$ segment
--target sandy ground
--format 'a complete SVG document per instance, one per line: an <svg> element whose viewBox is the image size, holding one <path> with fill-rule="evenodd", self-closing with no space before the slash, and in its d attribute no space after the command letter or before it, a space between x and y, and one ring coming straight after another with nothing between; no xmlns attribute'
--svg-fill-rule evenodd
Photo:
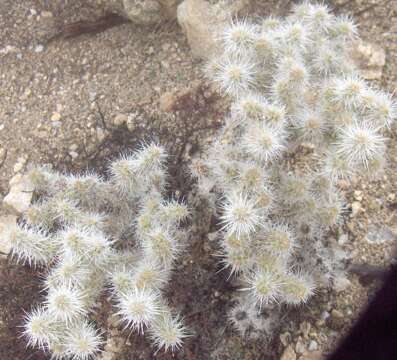
<svg viewBox="0 0 397 360"><path fill-rule="evenodd" d="M62 24L84 19L94 19L104 14L102 9L94 6L94 1L1 0L0 5L0 196L8 192L8 183L15 171L22 171L30 164L51 163L60 170L73 171L91 168L102 169L107 160L135 145L137 140L162 137L173 155L173 165L181 163L198 150L204 139L210 139L212 129L218 127L225 109L223 100L202 80L202 63L192 58L185 36L175 22L144 28L128 23L95 35L84 35L75 39L47 42ZM277 359L289 343L294 348L299 359L299 342L306 350L313 340L320 351L326 353L349 326L377 285L362 285L355 276L348 277L351 283L343 292L322 292L302 311L289 314L289 321L283 325L281 339L276 337L270 351L259 341L244 341L227 325L226 312L233 290L225 275L215 273L219 266L211 255L215 246L208 240L207 232L213 230L208 218L190 246L186 259L179 265L177 273L189 274L189 278L177 274L167 295L184 315L195 334L175 357L182 359ZM392 255L392 243L373 244L367 241L368 235L390 231L397 222L397 131L395 126L388 152L390 168L381 180L371 182L358 178L344 190L349 203L358 202L361 209L356 216L349 215L335 236L343 248L352 253L355 262L388 265ZM29 310L40 298L38 273L2 259L0 265L0 360L48 359L42 352L26 350L24 341L17 336L24 310ZM353 14L360 25L360 32L363 38L384 48L386 52L386 63L379 85L391 92L397 91L397 4L392 1L377 2L378 6L360 0L334 4L337 12ZM154 354L148 342L141 337L132 335L127 340L121 335L122 351L117 359L138 359L171 358L171 355ZM252 2L249 14L285 13L290 5L287 1L275 3ZM190 186L178 165L173 171L176 176L175 189L187 195ZM98 314L98 322L106 326L108 320L104 314ZM179 101L168 107L166 99L174 99L177 94Z"/></svg>

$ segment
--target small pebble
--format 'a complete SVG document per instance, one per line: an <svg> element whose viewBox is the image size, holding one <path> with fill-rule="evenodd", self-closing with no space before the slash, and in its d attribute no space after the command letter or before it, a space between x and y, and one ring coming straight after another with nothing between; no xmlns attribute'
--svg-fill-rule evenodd
<svg viewBox="0 0 397 360"><path fill-rule="evenodd" d="M285 332L285 333L280 334L279 339L280 337L280 341L285 347L288 346L291 340L291 334L289 332Z"/></svg>
<svg viewBox="0 0 397 360"><path fill-rule="evenodd" d="M117 115L113 118L113 124L116 126L120 126L126 123L128 119L127 115L120 113L119 114L115 114Z"/></svg>
<svg viewBox="0 0 397 360"><path fill-rule="evenodd" d="M296 360L296 354L294 350L290 344L284 351L280 358L280 360Z"/></svg>
<svg viewBox="0 0 397 360"><path fill-rule="evenodd" d="M304 321L300 324L299 328L302 334L305 338L307 338L311 328L311 324L309 322L305 321Z"/></svg>
<svg viewBox="0 0 397 360"><path fill-rule="evenodd" d="M34 52L39 53L43 51L44 50L44 46L40 44L36 46L34 50Z"/></svg>
<svg viewBox="0 0 397 360"><path fill-rule="evenodd" d="M306 350L306 348L302 338L300 337L299 337L296 343L295 348L295 352L299 354L303 354Z"/></svg>
<svg viewBox="0 0 397 360"><path fill-rule="evenodd" d="M78 153L74 151L70 151L69 154L72 158L72 159L76 159L79 155Z"/></svg>
<svg viewBox="0 0 397 360"><path fill-rule="evenodd" d="M311 340L308 346L308 350L310 351L314 351L318 350L318 344L315 340Z"/></svg>
<svg viewBox="0 0 397 360"><path fill-rule="evenodd" d="M361 203L357 201L354 201L351 206L352 207L352 211L351 216L354 217L360 212L362 211Z"/></svg>
<svg viewBox="0 0 397 360"><path fill-rule="evenodd" d="M61 118L61 114L57 112L54 112L51 116L51 121L55 122L60 120Z"/></svg>
<svg viewBox="0 0 397 360"><path fill-rule="evenodd" d="M349 279L348 279L344 276L337 276L334 280L334 288L337 293L343 292L351 286L351 283Z"/></svg>

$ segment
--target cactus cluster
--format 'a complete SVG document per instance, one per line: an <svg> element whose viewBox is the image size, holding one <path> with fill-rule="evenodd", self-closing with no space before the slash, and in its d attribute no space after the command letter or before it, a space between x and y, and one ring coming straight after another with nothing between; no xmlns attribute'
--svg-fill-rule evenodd
<svg viewBox="0 0 397 360"><path fill-rule="evenodd" d="M246 313L252 313L252 305L259 311L278 304L298 305L305 303L315 293L317 286L330 286L340 263L340 254L327 244L327 233L340 223L343 214L347 209L338 186L338 180L347 180L356 175L379 173L384 165L387 134L397 111L390 95L372 87L361 78L351 59L352 46L358 37L356 25L348 17L332 15L326 5L318 5L305 2L295 6L285 19L270 17L251 22L246 19L233 21L224 28L218 39L220 52L206 65L205 73L232 102L223 127L203 158L194 162L191 168L203 193L214 192L221 225L219 232L222 262L238 279L245 294ZM234 320L237 328L242 328L238 320Z"/></svg>
<svg viewBox="0 0 397 360"><path fill-rule="evenodd" d="M231 100L230 112L216 138L206 151L206 155L192 164L191 170L203 194L212 193L213 204L219 211L220 256L223 265L237 280L243 292L228 317L244 336L248 331L258 336L258 329L270 335L279 322L280 304L295 305L305 304L320 286L331 286L341 267L342 254L330 246L327 234L340 224L346 206L337 182L357 176L379 174L385 165L387 134L396 115L396 107L389 95L372 87L361 78L351 59L352 46L358 37L356 25L347 17L335 17L326 6L304 2L295 6L291 14L284 19L271 17L250 22L246 20L233 20L222 32L218 39L220 52L206 65L206 73ZM181 225L190 215L185 203L163 197L167 188L166 153L161 146L151 143L112 162L105 177L90 172L82 175L65 175L46 167L32 169L27 176L34 187L35 201L8 235L14 257L20 262L39 267L45 272L43 303L25 315L24 333L30 345L50 352L53 359L87 360L102 350L104 336L91 319L105 291L110 292L116 315L127 329L140 333L147 333L157 349L176 351L189 334L180 317L168 305L162 293L169 281L175 260L182 251L186 233Z"/></svg>
<svg viewBox="0 0 397 360"><path fill-rule="evenodd" d="M27 175L34 186L37 199L23 215L19 226L8 234L14 257L21 262L40 267L46 274L44 282L45 293L43 304L26 314L24 329L29 345L49 351L54 359L66 359L83 360L91 358L102 348L103 336L93 323L90 316L95 310L105 289L110 295L119 319L129 330L148 334L154 346L165 351L178 349L188 333L180 317L170 309L162 293L169 280L174 262L182 250L185 233L179 225L189 216L186 205L174 199L164 199L164 193L167 185L166 154L162 147L154 143L144 145L134 153L128 154L110 163L106 180L93 173L78 176L61 174L45 167L32 169Z"/></svg>

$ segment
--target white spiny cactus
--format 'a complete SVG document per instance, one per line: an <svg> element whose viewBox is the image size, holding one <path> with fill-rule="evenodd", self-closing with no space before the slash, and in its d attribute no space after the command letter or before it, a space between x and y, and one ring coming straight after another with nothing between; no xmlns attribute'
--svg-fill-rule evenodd
<svg viewBox="0 0 397 360"><path fill-rule="evenodd" d="M162 192L166 183L165 150L157 144L144 144L139 150L110 163L109 181L93 173L81 175L63 175L46 168L32 169L28 175L35 187L39 199L23 214L20 225L8 234L15 259L33 266L45 266L50 268L43 285L46 292L44 306L26 315L24 333L29 345L50 351L53 359L85 360L93 358L101 349L103 342L101 334L90 321L90 316L97 305L99 297L106 287L110 288L121 321L130 329L141 333L147 330L156 348L173 351L181 346L187 332L177 315L172 315L169 309L164 306L162 291L167 285L174 262L183 248L181 243L185 234L179 227L190 214L185 204L174 199L164 200Z"/></svg>
<svg viewBox="0 0 397 360"><path fill-rule="evenodd" d="M222 263L244 283L246 308L266 309L280 303L298 305L306 302L319 286L328 285L337 271L341 271L326 244L327 232L340 222L345 209L343 200L336 185L339 179L350 179L354 174L376 174L384 164L387 133L396 115L396 106L390 95L372 88L360 76L351 59L350 52L357 37L357 26L347 17L335 17L325 5L316 5L306 1L295 6L291 14L283 20L272 17L251 23L247 20L230 22L218 39L220 52L206 67L206 74L233 101L223 127L202 161L196 161L192 171L204 193L211 191L221 199L219 213Z"/></svg>

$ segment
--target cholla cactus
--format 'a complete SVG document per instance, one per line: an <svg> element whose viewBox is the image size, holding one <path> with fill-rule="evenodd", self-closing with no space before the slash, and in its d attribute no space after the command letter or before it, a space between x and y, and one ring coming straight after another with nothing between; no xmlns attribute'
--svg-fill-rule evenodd
<svg viewBox="0 0 397 360"><path fill-rule="evenodd" d="M44 285L46 292L44 304L26 315L24 334L29 345L51 351L53 359L66 359L83 360L91 358L100 350L103 342L101 334L88 319L105 287L110 290L119 318L126 328L142 333L147 331L155 347L166 350L178 350L188 333L178 314L173 314L162 295L162 290L167 284L175 260L182 249L184 233L178 226L189 216L186 205L175 200L163 200L167 174L165 168L166 153L163 148L155 144L147 144L135 153L123 156L110 164L108 181L93 173L80 176L63 175L44 168L32 169L28 175L34 186L39 199L24 215L20 226L8 235L13 253L18 261L34 266L39 266L49 269Z"/></svg>
<svg viewBox="0 0 397 360"><path fill-rule="evenodd" d="M235 21L225 28L219 39L220 55L208 63L206 73L232 101L231 110L219 135L207 152L206 158L193 164L192 173L198 178L201 189L206 192L212 189L220 197L221 251L224 265L238 276L247 295L244 301L247 313L252 313L252 303L258 309L272 307L276 303L298 305L306 302L314 294L316 287L331 284L341 256L327 245L327 231L339 223L345 207L342 197L336 186L338 179L348 179L355 174L376 174L384 164L387 133L396 114L396 108L390 96L370 87L360 76L350 60L351 47L357 36L357 28L348 17L334 17L325 5L315 5L305 2L293 8L292 14L283 20L271 17L253 24L246 20Z"/></svg>

